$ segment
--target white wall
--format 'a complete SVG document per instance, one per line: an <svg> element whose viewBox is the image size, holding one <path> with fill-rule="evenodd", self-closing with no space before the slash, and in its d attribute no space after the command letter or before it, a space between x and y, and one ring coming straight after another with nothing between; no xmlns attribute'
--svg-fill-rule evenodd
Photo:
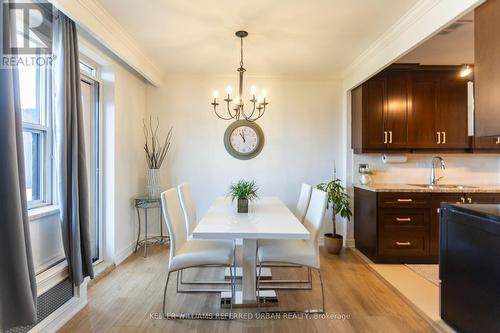
<svg viewBox="0 0 500 333"><path fill-rule="evenodd" d="M222 90L228 84L235 85L236 75L228 77L180 77L169 79L162 83L160 88L148 86L147 105L149 114L160 119L163 136L170 126L174 127L173 144L166 164L162 169L162 178L165 189L183 182L190 182L199 218L203 215L215 197L226 194L230 183L242 178L255 179L260 187L259 194L263 196L278 196L291 208L295 206L299 193L301 183L317 184L329 180L333 177L333 160L337 159L337 167L341 173L343 166L340 160L343 148L342 141L341 117L338 82L282 78L246 78L247 88L252 84L266 88L269 95L268 111L258 122L264 131L265 145L260 155L253 159L245 161L235 159L226 152L223 142L223 135L226 128L231 122L220 120L213 112L211 103L211 92L215 89Z"/></svg>
<svg viewBox="0 0 500 333"><path fill-rule="evenodd" d="M37 274L53 265L59 261L65 258L62 242L60 223L59 211L56 209L50 212L50 214L36 218L30 218L30 222L29 225L32 250L35 273Z"/></svg>
<svg viewBox="0 0 500 333"><path fill-rule="evenodd" d="M145 176L147 168L143 156L143 141L142 122L146 115L146 92L148 84L128 67L126 67L119 61L87 40L80 38L80 48L83 53L101 66L103 117L103 194L103 241L104 259L111 262L119 263L129 255L134 248L137 231L137 218L133 204L133 199L145 192Z"/></svg>
<svg viewBox="0 0 500 333"><path fill-rule="evenodd" d="M147 167L144 159L142 122L146 115L146 84L131 73L121 67L115 66L115 132L114 155L115 159L114 192L115 196L114 200L115 246L115 261L119 262L131 253L137 233L137 219L133 203L134 198L145 193L145 179Z"/></svg>

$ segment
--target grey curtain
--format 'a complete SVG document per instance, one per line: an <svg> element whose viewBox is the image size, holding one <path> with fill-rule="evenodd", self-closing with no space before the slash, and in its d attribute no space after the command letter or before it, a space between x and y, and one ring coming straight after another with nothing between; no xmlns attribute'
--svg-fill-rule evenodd
<svg viewBox="0 0 500 333"><path fill-rule="evenodd" d="M20 106L19 83L17 69L9 68L0 68L0 206L0 331L17 326L32 324L36 322L36 283L32 258L27 207L24 166L22 126L22 112ZM0 6L0 18L2 18L2 36L0 41L1 55L4 56L3 42L10 39L11 29L8 11L4 12L5 8L3 2Z"/></svg>
<svg viewBox="0 0 500 333"><path fill-rule="evenodd" d="M55 114L58 168L59 192L63 244L70 273L70 277L75 286L79 286L87 276L93 277L93 269L91 252L89 210L89 194L87 178L86 161L81 95L78 44L76 27L74 22L59 11L55 19L54 32L54 51L56 57L54 77L55 89Z"/></svg>

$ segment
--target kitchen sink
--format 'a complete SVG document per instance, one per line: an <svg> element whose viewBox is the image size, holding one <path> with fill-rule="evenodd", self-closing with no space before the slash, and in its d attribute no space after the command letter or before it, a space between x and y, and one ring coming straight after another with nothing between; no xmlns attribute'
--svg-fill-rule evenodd
<svg viewBox="0 0 500 333"><path fill-rule="evenodd" d="M477 188L475 186L465 185L444 184L438 184L434 185L428 184L409 184L407 185L414 186L423 188L436 189L465 189L469 188L469 189L473 188Z"/></svg>

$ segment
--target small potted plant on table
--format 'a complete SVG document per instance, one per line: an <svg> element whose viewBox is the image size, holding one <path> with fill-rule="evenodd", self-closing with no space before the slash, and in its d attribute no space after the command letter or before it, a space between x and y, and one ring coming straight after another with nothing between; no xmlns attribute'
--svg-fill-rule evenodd
<svg viewBox="0 0 500 333"><path fill-rule="evenodd" d="M332 213L333 233L326 233L324 236L324 245L328 253L338 254L342 248L343 244L343 236L336 233L336 216L339 215L349 221L352 215L351 207L349 197L342 185L341 180L336 178L336 173L334 170L334 180L327 183L322 183L317 185L317 188L323 191L327 192L328 198L327 209L331 205L333 209Z"/></svg>
<svg viewBox="0 0 500 333"><path fill-rule="evenodd" d="M249 201L252 201L258 198L257 191L258 191L258 187L254 181L250 181L240 180L235 184L231 184L228 195L232 196L232 201L237 200L237 213L248 213L248 205Z"/></svg>

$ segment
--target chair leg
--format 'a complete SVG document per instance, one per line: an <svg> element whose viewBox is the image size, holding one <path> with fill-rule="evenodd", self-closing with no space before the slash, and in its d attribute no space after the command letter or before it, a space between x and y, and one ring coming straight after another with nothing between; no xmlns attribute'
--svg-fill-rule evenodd
<svg viewBox="0 0 500 333"><path fill-rule="evenodd" d="M162 310L163 308L163 313L164 319L166 316L166 310L165 312L166 301L167 289L170 276L171 272L169 270L167 277L164 290L163 299L163 303Z"/></svg>
<svg viewBox="0 0 500 333"><path fill-rule="evenodd" d="M257 290L257 304L258 310L260 307L260 284L261 276L262 264L263 263L259 262L259 268L257 278L257 284L256 282Z"/></svg>
<svg viewBox="0 0 500 333"><path fill-rule="evenodd" d="M190 319L190 314L170 314L167 318L166 308L166 304L168 285L170 278L171 273L169 270L167 277L164 289L163 297L162 310L164 319ZM229 268L231 273L231 279L232 283L231 290L231 302L229 311L228 316L224 316L212 319L211 317L209 320L224 320L233 319L233 314L232 312L235 299L235 274L233 274L233 268L230 264ZM179 271L177 271L177 279L179 279ZM234 273L236 271L234 265ZM177 287L179 283L177 280Z"/></svg>
<svg viewBox="0 0 500 333"><path fill-rule="evenodd" d="M319 276L321 288L322 298L322 307L320 311L322 311L319 313L325 313L325 304L324 289L322 277L320 269L317 269Z"/></svg>
<svg viewBox="0 0 500 333"><path fill-rule="evenodd" d="M321 309L313 310L295 311L291 310L277 311L267 311L267 313L317 313L321 314L325 313L325 306L324 287L321 273L320 269L315 269L318 273L320 282L321 290ZM259 296L260 288L260 271L262 267L262 262L260 262L259 265L259 273L257 277L257 292L258 308L260 308L260 300ZM309 289L312 289L312 271L309 267L309 271L311 283L311 288ZM294 288L297 289L301 289L299 288Z"/></svg>
<svg viewBox="0 0 500 333"><path fill-rule="evenodd" d="M182 289L179 287L183 284L182 282L183 270L179 270L178 272L177 270L177 275L176 292L179 293L217 293L227 291L227 289L205 289L201 288L195 289ZM196 281L195 283L191 282L185 283L183 283L187 285L198 284L202 284L209 285L213 284L217 285L224 284L230 284L231 282L226 281L222 282L216 281ZM201 268L203 267L198 267Z"/></svg>
<svg viewBox="0 0 500 333"><path fill-rule="evenodd" d="M229 281L218 281L206 280L186 281L183 280L183 270L180 270L180 285L200 285L213 284L228 285L232 283Z"/></svg>
<svg viewBox="0 0 500 333"><path fill-rule="evenodd" d="M312 290L312 272L310 267L307 267L307 279L303 280L277 280L273 279L267 280L262 280L261 283L264 284L272 284L260 287L266 290L273 290L277 289L284 290ZM273 265L267 265L263 267L272 267L301 268L305 266L294 266L288 265L290 266L280 265L275 266ZM301 286L297 287L287 286L291 284L308 284L305 286Z"/></svg>

